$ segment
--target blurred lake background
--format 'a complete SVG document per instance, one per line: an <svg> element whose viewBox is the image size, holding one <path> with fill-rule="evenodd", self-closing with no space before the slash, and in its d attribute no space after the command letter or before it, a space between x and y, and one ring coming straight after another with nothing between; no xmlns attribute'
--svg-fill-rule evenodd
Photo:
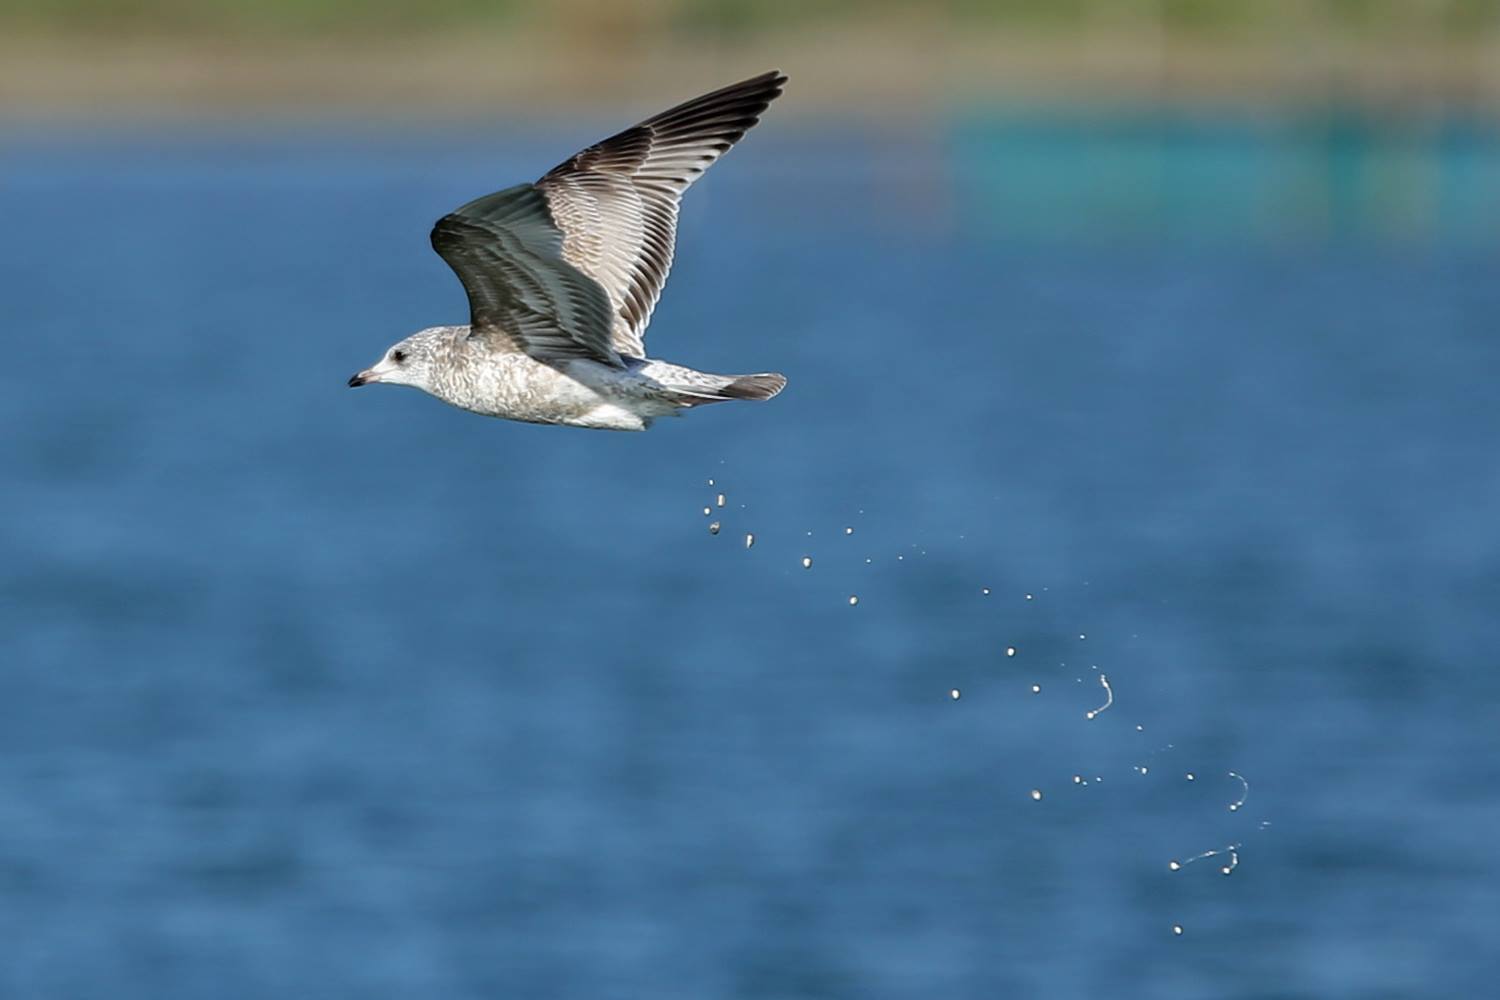
<svg viewBox="0 0 1500 1000"><path fill-rule="evenodd" d="M1499 470L1500 3L1483 0L961 2L935 7L773 2L558 4L0 0L0 470L0 997L1326 998L1486 996L1500 971ZM426 245L431 221L470 197L538 175L579 148L672 103L774 66L790 73L786 96L685 199L676 265L647 341L657 355L716 371L784 370L791 386L771 404L718 406L631 436L489 422L404 390L347 391L343 380L412 329L466 318L460 286Z"/></svg>

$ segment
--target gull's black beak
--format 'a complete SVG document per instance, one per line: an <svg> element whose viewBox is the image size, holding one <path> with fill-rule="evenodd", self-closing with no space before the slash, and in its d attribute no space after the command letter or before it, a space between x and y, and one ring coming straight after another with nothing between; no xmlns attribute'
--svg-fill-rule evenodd
<svg viewBox="0 0 1500 1000"><path fill-rule="evenodd" d="M368 372L360 372L350 377L348 381L348 385L350 388L363 386L369 381L368 376Z"/></svg>

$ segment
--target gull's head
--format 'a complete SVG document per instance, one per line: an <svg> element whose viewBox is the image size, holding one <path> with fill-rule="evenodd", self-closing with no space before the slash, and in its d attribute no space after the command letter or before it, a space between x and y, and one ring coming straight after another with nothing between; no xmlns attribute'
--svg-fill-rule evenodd
<svg viewBox="0 0 1500 1000"><path fill-rule="evenodd" d="M440 348L448 338L446 334L451 328L438 327L422 330L392 345L375 364L351 377L347 383L351 388L376 383L404 385L427 389L429 385L429 374L437 360Z"/></svg>

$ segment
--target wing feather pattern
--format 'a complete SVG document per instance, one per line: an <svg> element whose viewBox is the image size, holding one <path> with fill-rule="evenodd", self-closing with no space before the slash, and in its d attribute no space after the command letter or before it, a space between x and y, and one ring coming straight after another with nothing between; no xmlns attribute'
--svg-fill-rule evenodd
<svg viewBox="0 0 1500 1000"><path fill-rule="evenodd" d="M585 149L552 170L537 182L563 235L562 257L601 284L614 311L610 344L623 356L644 357L644 332L672 264L679 204L683 192L752 127L773 100L781 94L786 76L774 70L681 104Z"/></svg>
<svg viewBox="0 0 1500 1000"><path fill-rule="evenodd" d="M431 233L432 246L457 274L470 300L472 336L485 336L496 350L520 350L543 361L583 357L620 367L623 357L644 357L644 332L671 267L680 198L689 185L757 123L759 116L780 93L787 77L774 70L674 107L576 154L533 184L523 184L476 199L439 220Z"/></svg>
<svg viewBox="0 0 1500 1000"><path fill-rule="evenodd" d="M431 234L433 248L455 271L469 296L473 336L485 336L497 350L521 350L544 361L583 357L618 366L621 360L610 345L611 305L599 283L561 259L562 237L550 217L544 198L533 184L523 184L472 201L438 221Z"/></svg>

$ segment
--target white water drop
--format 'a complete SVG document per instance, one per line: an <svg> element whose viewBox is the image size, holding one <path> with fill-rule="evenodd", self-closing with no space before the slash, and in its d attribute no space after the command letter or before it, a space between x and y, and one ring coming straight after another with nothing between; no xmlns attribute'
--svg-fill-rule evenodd
<svg viewBox="0 0 1500 1000"><path fill-rule="evenodd" d="M1185 779L1188 781L1195 781L1195 774L1191 772L1187 772L1185 775Z"/></svg>
<svg viewBox="0 0 1500 1000"><path fill-rule="evenodd" d="M719 493L716 497L716 501L715 503L717 507L722 508L725 506L726 499L724 493Z"/></svg>
<svg viewBox="0 0 1500 1000"><path fill-rule="evenodd" d="M1008 657L1014 657L1016 654L1016 648L1012 646L1008 646L1005 651L1005 655Z"/></svg>
<svg viewBox="0 0 1500 1000"><path fill-rule="evenodd" d="M852 535L854 529L851 527L845 527L845 535L847 536Z"/></svg>
<svg viewBox="0 0 1500 1000"><path fill-rule="evenodd" d="M1183 926L1179 924L1174 924L1172 928L1173 935L1180 936L1185 932Z"/></svg>
<svg viewBox="0 0 1500 1000"><path fill-rule="evenodd" d="M950 698L955 701L960 699L961 695L961 691L956 688L950 690Z"/></svg>
<svg viewBox="0 0 1500 1000"><path fill-rule="evenodd" d="M705 506L703 509L704 516L708 516L711 515L712 511L710 507Z"/></svg>
<svg viewBox="0 0 1500 1000"><path fill-rule="evenodd" d="M1043 797L1043 792L1039 789L1032 789L1030 795L1033 801L1040 801Z"/></svg>
<svg viewBox="0 0 1500 1000"><path fill-rule="evenodd" d="M709 533L716 536L719 533L721 526L719 521L713 521L708 526Z"/></svg>
<svg viewBox="0 0 1500 1000"><path fill-rule="evenodd" d="M982 594L987 596L991 593L990 588L986 587L982 589Z"/></svg>
<svg viewBox="0 0 1500 1000"><path fill-rule="evenodd" d="M750 549L754 545L755 537L753 533L747 533L745 537L744 545L746 549Z"/></svg>
<svg viewBox="0 0 1500 1000"><path fill-rule="evenodd" d="M849 606L855 606L859 603L859 599L857 595L851 595L848 600Z"/></svg>
<svg viewBox="0 0 1500 1000"><path fill-rule="evenodd" d="M711 487L715 485L715 481L712 477L707 480L707 485Z"/></svg>
<svg viewBox="0 0 1500 1000"><path fill-rule="evenodd" d="M1031 692L1034 694L1039 694L1041 689L1040 684L1033 684L1031 687Z"/></svg>
<svg viewBox="0 0 1500 1000"><path fill-rule="evenodd" d="M801 565L802 565L804 569L810 568L812 564L812 558L809 556L804 556L801 561Z"/></svg>
<svg viewBox="0 0 1500 1000"><path fill-rule="evenodd" d="M1180 862L1174 859L1168 862L1168 867L1170 871L1179 871L1182 866Z"/></svg>
<svg viewBox="0 0 1500 1000"><path fill-rule="evenodd" d="M1029 600L1033 600L1033 595L1029 593L1025 595L1025 599L1029 601Z"/></svg>
<svg viewBox="0 0 1500 1000"><path fill-rule="evenodd" d="M1072 779L1075 785L1081 785L1085 783L1081 775L1075 774Z"/></svg>

